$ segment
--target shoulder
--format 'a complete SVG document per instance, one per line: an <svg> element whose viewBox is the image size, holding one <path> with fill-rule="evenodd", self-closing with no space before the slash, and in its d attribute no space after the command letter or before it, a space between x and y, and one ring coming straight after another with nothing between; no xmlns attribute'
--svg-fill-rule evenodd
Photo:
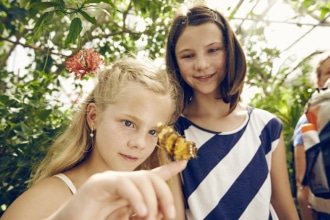
<svg viewBox="0 0 330 220"><path fill-rule="evenodd" d="M181 134L185 133L184 132L184 130L188 129L188 128L192 123L186 118L182 115L181 115L175 123L174 128L175 126L175 130L179 132Z"/></svg>
<svg viewBox="0 0 330 220"><path fill-rule="evenodd" d="M258 108L250 107L248 108L252 108L252 114L256 115L260 117L271 118L276 118L278 117L274 114L266 110Z"/></svg>
<svg viewBox="0 0 330 220"><path fill-rule="evenodd" d="M306 114L302 114L299 119L298 122L298 123L303 124L307 123L308 122L307 119Z"/></svg>
<svg viewBox="0 0 330 220"><path fill-rule="evenodd" d="M305 114L302 114L299 119L296 125L295 130L300 130L300 126L304 124L308 123L307 119Z"/></svg>
<svg viewBox="0 0 330 220"><path fill-rule="evenodd" d="M249 107L250 110L248 111L251 111L251 119L256 121L267 124L265 123L270 123L275 124L282 125L282 122L275 114L263 109L257 108Z"/></svg>
<svg viewBox="0 0 330 220"><path fill-rule="evenodd" d="M295 127L292 138L293 144L294 147L299 145L303 145L303 141L302 136L300 129L301 125L306 124L308 122L305 114L302 114L299 119Z"/></svg>
<svg viewBox="0 0 330 220"><path fill-rule="evenodd" d="M21 195L9 206L4 215L10 219L39 219L44 218L50 215L55 211L61 206L72 196L70 191L62 180L56 177L51 177L43 180L35 184ZM15 210L21 210L18 212Z"/></svg>
<svg viewBox="0 0 330 220"><path fill-rule="evenodd" d="M280 136L282 132L283 124L281 120L274 114L266 110L261 109L257 108L252 108L252 111L250 115L250 121L249 126L256 128L262 132L262 134L269 136L272 140L277 140Z"/></svg>
<svg viewBox="0 0 330 220"><path fill-rule="evenodd" d="M71 193L67 186L63 180L57 177L53 176L53 177L46 178L44 179L32 186L30 190L33 190L37 192L40 191L46 193L54 194L54 195L70 197Z"/></svg>

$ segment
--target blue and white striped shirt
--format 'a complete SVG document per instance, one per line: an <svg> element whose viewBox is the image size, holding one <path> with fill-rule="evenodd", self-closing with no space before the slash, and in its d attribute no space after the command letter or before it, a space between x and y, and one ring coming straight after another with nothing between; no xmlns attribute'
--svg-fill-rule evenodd
<svg viewBox="0 0 330 220"><path fill-rule="evenodd" d="M282 122L272 114L263 110L249 107L248 116L242 126L235 130L230 132L215 132L204 129L194 124L183 116L180 117L176 124L176 128L180 134L185 136L187 140L195 142L198 149L198 158L189 160L187 167L182 173L184 194L187 208L186 215L189 220L198 220L207 219L211 220L220 219L226 220L231 219L235 220L239 219L256 220L278 219L278 218L271 204L271 182L270 173L272 153L278 144L282 128Z"/></svg>

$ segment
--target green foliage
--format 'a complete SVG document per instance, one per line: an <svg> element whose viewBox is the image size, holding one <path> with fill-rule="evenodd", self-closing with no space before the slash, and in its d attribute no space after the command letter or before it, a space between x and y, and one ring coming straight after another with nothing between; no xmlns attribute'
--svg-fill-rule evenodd
<svg viewBox="0 0 330 220"><path fill-rule="evenodd" d="M137 53L142 52L153 58L163 57L168 28L176 6L184 0L124 0L5 0L0 2L0 71L0 208L0 215L13 200L25 190L31 174L32 167L39 162L56 136L70 123L71 110L63 110L64 104L59 97L59 93L68 92L77 95L76 89L64 88L59 78L68 78L68 74L63 63L68 56L83 48L93 48L101 53L107 63L126 53ZM279 116L283 122L288 155L289 172L293 172L290 142L294 126L302 112L303 107L311 92L305 89L311 87L307 75L312 70L307 61L292 65L296 60L290 60L281 64L277 71L274 67L274 62L278 60L280 51L264 46L257 48L256 46L265 41L263 34L264 26L260 25L248 30L238 28L238 34L247 54L249 73L246 80L247 85L259 89L251 101L251 105L268 110ZM330 3L320 3L314 0L290 0L291 5L302 14L311 13L321 20L329 15ZM13 72L7 71L8 59L20 45L29 51L30 64L22 70ZM250 18L260 19L257 14L249 13ZM76 84L80 92L84 88ZM71 103L73 109L75 103Z"/></svg>
<svg viewBox="0 0 330 220"><path fill-rule="evenodd" d="M3 210L6 204L10 203L20 194L25 190L31 174L31 167L43 158L44 154L58 132L68 125L68 116L59 109L60 103L54 106L50 105L46 97L55 94L57 90L48 88L54 77L49 77L45 72L35 71L32 79L31 75L19 76L15 75L11 72L1 71L0 76L1 85L6 87L6 92L0 92L0 112L1 116L0 127L0 171L1 169L0 178L1 182L0 193L0 203Z"/></svg>
<svg viewBox="0 0 330 220"><path fill-rule="evenodd" d="M291 0L288 2L290 2L293 8L294 8L301 13L307 13L314 17L318 18L321 20L322 20L327 17L330 16L330 2L328 1L308 0Z"/></svg>
<svg viewBox="0 0 330 220"><path fill-rule="evenodd" d="M76 18L73 19L70 25L69 33L67 38L65 42L67 44L74 43L75 40L78 39L79 35L82 30L82 23L81 19L76 17Z"/></svg>

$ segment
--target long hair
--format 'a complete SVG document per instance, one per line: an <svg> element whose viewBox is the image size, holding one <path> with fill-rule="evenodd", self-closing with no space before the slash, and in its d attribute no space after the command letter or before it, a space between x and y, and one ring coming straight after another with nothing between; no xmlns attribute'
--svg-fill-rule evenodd
<svg viewBox="0 0 330 220"><path fill-rule="evenodd" d="M225 45L226 61L226 74L222 82L219 86L219 91L224 102L230 104L230 108L228 114L234 110L240 100L240 96L242 92L244 84L244 80L246 75L246 62L245 55L241 46L229 24L225 17L222 14L203 5L197 5L189 9L188 9L186 13L181 13L177 14L172 23L168 34L166 49L166 64L168 72L174 75L179 82L184 92L184 105L188 104L189 101L193 94L193 89L182 79L175 54L175 48L179 37L186 27L191 26L196 26L208 23L212 23L216 24L222 33Z"/></svg>
<svg viewBox="0 0 330 220"><path fill-rule="evenodd" d="M86 117L88 112L86 110L89 103L95 103L101 113L106 108L107 104L112 103L121 98L118 95L122 89L133 89L129 85L135 84L139 87L142 87L161 95L168 96L172 103L173 114L167 123L172 124L178 118L182 108L182 94L180 87L172 77L159 68L149 59L139 59L131 57L126 57L117 61L111 66L101 72L98 77L98 81L93 91L88 96L75 114L70 125L64 133L58 137L48 151L44 159L34 173L31 184L38 182L40 180L71 169L84 161L89 156L92 149L92 139L89 135L91 131L88 125ZM136 169L151 169L167 163L169 160L167 154L162 150L155 146L155 149L149 157Z"/></svg>

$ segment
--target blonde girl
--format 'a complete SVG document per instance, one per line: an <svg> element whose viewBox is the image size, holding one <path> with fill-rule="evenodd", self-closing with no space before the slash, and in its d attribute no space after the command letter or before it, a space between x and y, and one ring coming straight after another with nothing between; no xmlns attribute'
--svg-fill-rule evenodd
<svg viewBox="0 0 330 220"><path fill-rule="evenodd" d="M6 211L2 219L39 219L46 218L58 212L61 217L70 209L77 218L84 212L85 219L92 217L96 219L159 219L163 216L168 217L173 217L177 206L177 219L184 219L182 201L177 178L173 178L171 187L176 199L169 193L163 194L170 191L164 181L177 174L184 167L184 163L170 164L176 168L166 167L159 171L144 171L129 173L123 171L148 170L170 163L167 154L162 150L156 147L157 139L156 127L159 122L170 124L176 120L181 110L181 92L175 81L167 74L159 69L150 59L122 58L99 74L97 84L76 113L71 124L63 134L57 138L33 176L30 189L21 195ZM60 211L65 204L70 204L65 208L66 212ZM168 170L172 171L169 175L161 174ZM142 203L135 203L142 200Z"/></svg>

